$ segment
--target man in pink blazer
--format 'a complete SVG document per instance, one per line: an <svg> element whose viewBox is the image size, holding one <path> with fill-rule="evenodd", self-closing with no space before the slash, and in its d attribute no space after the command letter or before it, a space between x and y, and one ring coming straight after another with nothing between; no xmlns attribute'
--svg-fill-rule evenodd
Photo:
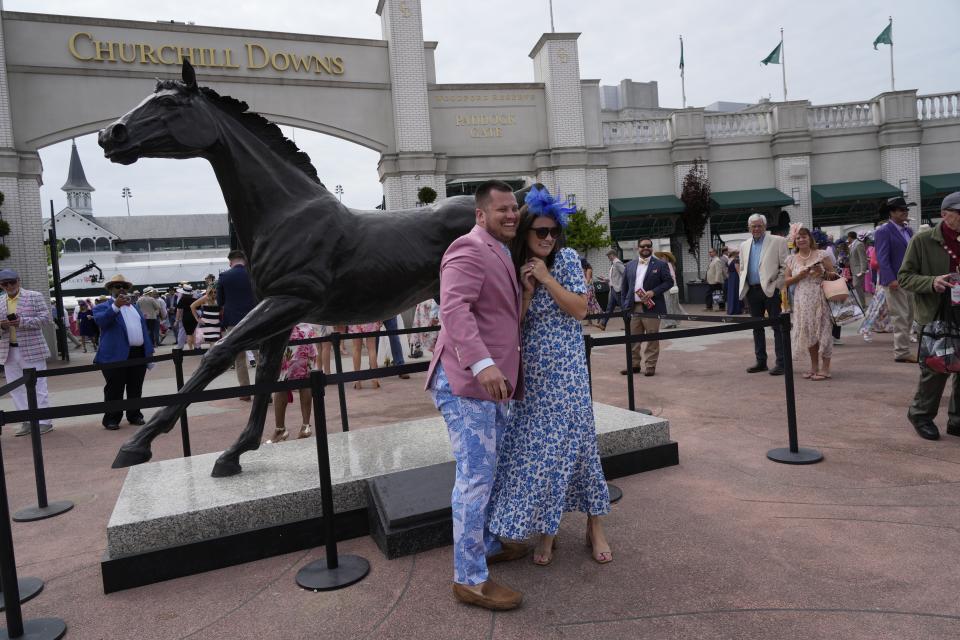
<svg viewBox="0 0 960 640"><path fill-rule="evenodd" d="M497 445L508 415L511 399L519 396L520 372L520 311L521 291L507 244L514 238L519 218L518 204L510 186L500 181L486 181L476 191L476 227L452 243L441 261L440 330L426 384L446 422L456 463L456 480L452 495L454 551L454 597L463 602L498 611L517 607L523 595L490 579L487 564L525 556L526 545L500 542L487 528L487 509L497 463Z"/></svg>

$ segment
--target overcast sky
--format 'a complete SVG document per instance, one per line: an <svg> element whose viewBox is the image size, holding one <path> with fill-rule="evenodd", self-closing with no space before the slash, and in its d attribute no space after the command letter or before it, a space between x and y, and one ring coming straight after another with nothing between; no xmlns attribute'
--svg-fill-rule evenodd
<svg viewBox="0 0 960 640"><path fill-rule="evenodd" d="M890 88L888 47L874 51L871 44L893 15L897 88L917 88L921 94L960 90L957 26L960 22L960 0L808 0L644 2L633 0L554 0L555 30L580 32L581 78L600 78L603 84L616 84L623 78L658 81L661 106L680 106L679 35L684 35L688 106L703 106L718 100L754 102L761 97L782 98L780 66L758 64L777 45L780 27L785 28L785 53L789 97L823 104L868 99ZM528 53L543 32L551 30L547 0L484 0L480 2L422 0L425 39L440 42L435 56L438 83L533 82L533 69ZM300 0L242 1L150 0L0 0L5 10L153 21L164 20L190 21L203 25L367 38L381 38L375 0ZM203 160L176 161L145 158L128 167L109 164L91 135L76 140L88 179L95 188L94 209L96 215L126 215L121 189L126 185L133 191L132 214L225 212L226 208L209 165ZM309 153L325 185L344 185L344 202L356 208L373 208L383 195L375 172L379 154L357 145L310 131L296 130L296 143ZM70 141L41 149L45 183L42 192L45 215L51 198L57 211L67 204L60 187L66 178Z"/></svg>

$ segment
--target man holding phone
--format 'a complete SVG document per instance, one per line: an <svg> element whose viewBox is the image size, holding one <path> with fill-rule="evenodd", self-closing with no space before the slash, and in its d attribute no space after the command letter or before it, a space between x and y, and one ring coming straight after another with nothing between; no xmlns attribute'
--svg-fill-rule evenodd
<svg viewBox="0 0 960 640"><path fill-rule="evenodd" d="M112 277L105 287L112 298L95 306L93 310L94 319L100 330L100 344L94 360L95 365L153 356L153 346L147 325L137 306L133 304L129 295L133 285L119 274ZM125 390L127 399L138 399L142 397L142 387L148 364L101 370L105 380L104 401L123 400ZM119 430L123 411L105 413L101 422L106 430ZM129 409L126 414L128 422L132 425L142 425L146 422L140 409Z"/></svg>
<svg viewBox="0 0 960 640"><path fill-rule="evenodd" d="M428 375L427 387L446 422L456 463L456 478L452 496L454 552L454 595L460 602L494 610L517 608L523 595L490 579L487 564L521 558L529 551L525 544L501 543L487 527L488 507L497 465L497 448L520 378L520 325L521 291L507 244L515 237L520 215L517 202L510 185L493 179L480 185L476 192L476 227L450 244L441 261L440 296L441 328Z"/></svg>
<svg viewBox="0 0 960 640"><path fill-rule="evenodd" d="M7 384L23 376L23 369L33 368L39 371L46 369L46 360L51 355L41 327L51 322L49 301L44 294L21 288L18 273L11 269L1 269L0 274L0 287L3 291L2 298L4 304L1 308L5 310L4 319L0 321L0 362L4 362L4 373ZM49 408L47 377L38 377L36 383L38 408ZM28 410L26 387L22 385L10 392L15 408L21 410ZM30 434L30 424L25 422L15 433L16 437ZM53 430L51 420L40 421L40 434Z"/></svg>

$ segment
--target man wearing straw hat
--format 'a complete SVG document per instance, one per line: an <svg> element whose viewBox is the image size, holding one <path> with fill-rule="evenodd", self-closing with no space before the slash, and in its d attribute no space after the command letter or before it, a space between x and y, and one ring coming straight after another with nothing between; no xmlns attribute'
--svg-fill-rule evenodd
<svg viewBox="0 0 960 640"><path fill-rule="evenodd" d="M33 368L39 371L46 369L46 359L51 355L42 331L42 326L51 322L49 302L44 294L21 288L18 273L11 269L1 269L0 274L0 287L3 291L1 300L4 320L0 320L0 362L4 363L4 373L7 384L23 376L23 369ZM49 407L47 377L37 377L36 384L38 408ZM10 392L16 410L28 410L26 386L21 385ZM40 434L47 433L53 428L50 420L40 421ZM24 422L14 435L21 436L30 433L30 423Z"/></svg>
<svg viewBox="0 0 960 640"><path fill-rule="evenodd" d="M100 330L100 345L94 360L94 364L104 364L153 356L153 346L148 328L142 315L128 295L133 285L118 273L105 284L111 298L95 306L93 310L94 318ZM104 401L123 400L125 390L127 399L138 399L142 397L142 387L148 365L143 364L135 366L101 370L105 380ZM119 429L123 411L106 412L102 420L103 427L111 431ZM145 423L142 412L138 409L127 409L127 421L132 425L141 425Z"/></svg>

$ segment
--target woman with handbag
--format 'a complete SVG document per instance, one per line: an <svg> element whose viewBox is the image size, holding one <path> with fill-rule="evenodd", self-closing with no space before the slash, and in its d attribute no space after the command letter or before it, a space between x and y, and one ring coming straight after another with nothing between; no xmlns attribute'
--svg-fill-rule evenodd
<svg viewBox="0 0 960 640"><path fill-rule="evenodd" d="M679 289L675 271L676 259L672 253L668 251L654 252L654 256L667 263L674 282L674 286L664 294L665 302L668 314L679 315L686 315L686 311L682 307L679 302ZM681 321L672 319L662 319L660 327L662 329L678 328Z"/></svg>
<svg viewBox="0 0 960 640"><path fill-rule="evenodd" d="M837 277L833 262L827 253L819 249L810 231L801 227L795 236L796 252L790 255L786 261L785 286L796 285L793 302L791 340L794 353L808 352L811 364L810 370L802 377L816 381L832 378L830 370L833 342L832 333L833 325L829 305L822 286L825 280L831 280Z"/></svg>

